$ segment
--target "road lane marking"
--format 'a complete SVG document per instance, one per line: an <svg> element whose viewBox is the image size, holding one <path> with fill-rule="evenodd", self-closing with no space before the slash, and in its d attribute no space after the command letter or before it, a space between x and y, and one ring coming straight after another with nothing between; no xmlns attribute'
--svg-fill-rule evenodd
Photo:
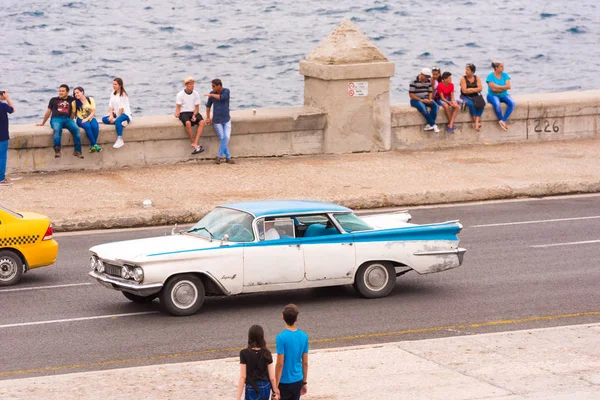
<svg viewBox="0 0 600 400"><path fill-rule="evenodd" d="M45 289L62 288L69 287L82 286L93 285L94 283L89 282L87 283L76 283L72 284L54 285L44 286L30 287L20 288L6 289L0 290L0 293L7 292L27 291L32 290L40 290Z"/></svg>
<svg viewBox="0 0 600 400"><path fill-rule="evenodd" d="M50 324L59 323L63 323L83 321L102 319L106 319L122 317L143 315L152 314L158 313L160 311L146 311L148 312L126 313L122 314L106 315L74 318L42 321L29 322L3 325L0 325L0 329L17 327L30 326Z"/></svg>
<svg viewBox="0 0 600 400"><path fill-rule="evenodd" d="M562 246L576 245L587 244L600 243L600 240L592 240L590 241L583 241L573 242L559 243L540 245L533 245L529 247L536 248L544 248Z"/></svg>
<svg viewBox="0 0 600 400"><path fill-rule="evenodd" d="M586 217L580 217L566 218L556 219L540 220L524 221L503 223L487 224L467 226L469 228L494 227L503 226L517 225L532 224L555 222L572 221L579 220L600 219L600 216L590 216Z"/></svg>
<svg viewBox="0 0 600 400"><path fill-rule="evenodd" d="M332 338L316 339L308 341L312 344L319 343L327 343L362 339L395 336L399 336L414 333L426 333L442 331L505 325L554 320L590 316L600 316L600 311L593 311L591 312L583 312L577 313L504 320L478 323L403 330L402 331L364 334ZM0 371L0 377L21 375L28 374L37 374L47 372L66 371L68 370L97 367L116 366L124 364L163 360L205 355L210 354L238 352L244 348L238 347L233 348L227 348L195 351L162 355L156 355L126 359L102 361L59 366L27 369L8 371ZM268 344L272 349L275 344Z"/></svg>

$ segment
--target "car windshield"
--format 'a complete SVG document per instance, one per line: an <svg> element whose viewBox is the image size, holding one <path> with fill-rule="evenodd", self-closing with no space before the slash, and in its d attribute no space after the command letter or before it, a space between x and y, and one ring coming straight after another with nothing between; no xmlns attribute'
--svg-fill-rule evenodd
<svg viewBox="0 0 600 400"><path fill-rule="evenodd" d="M0 211L3 211L17 218L22 219L23 217L22 215L12 211L0 205Z"/></svg>
<svg viewBox="0 0 600 400"><path fill-rule="evenodd" d="M350 233L356 231L360 231L373 230L373 228L356 215L352 213L346 213L344 214L334 214L333 216L346 232Z"/></svg>
<svg viewBox="0 0 600 400"><path fill-rule="evenodd" d="M186 233L211 239L221 240L226 233L229 237L228 241L237 242L249 242L254 241L254 235L252 229L253 216L244 212L227 208L217 207L203 218L191 228Z"/></svg>

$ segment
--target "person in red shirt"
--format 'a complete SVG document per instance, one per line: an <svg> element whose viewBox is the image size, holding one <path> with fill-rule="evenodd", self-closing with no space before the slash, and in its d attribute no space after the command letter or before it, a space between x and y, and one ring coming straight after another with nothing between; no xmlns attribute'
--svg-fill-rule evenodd
<svg viewBox="0 0 600 400"><path fill-rule="evenodd" d="M447 127L448 132L453 133L454 129L454 122L461 106L456 102L454 92L454 85L451 78L451 73L446 71L441 76L442 81L438 84L437 91L439 95L438 103L443 109L449 121Z"/></svg>

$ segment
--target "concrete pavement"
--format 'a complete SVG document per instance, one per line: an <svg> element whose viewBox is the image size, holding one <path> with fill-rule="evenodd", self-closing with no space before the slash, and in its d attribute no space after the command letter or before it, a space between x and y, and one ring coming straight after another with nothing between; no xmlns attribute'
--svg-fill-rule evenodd
<svg viewBox="0 0 600 400"><path fill-rule="evenodd" d="M511 399L600 399L600 324L580 325L415 341L408 341L376 345L316 350L309 354L309 392L302 400L333 399ZM183 398L214 399L234 399L239 370L237 357L207 361L149 366L14 380L0 381L0 399L10 399L175 399Z"/></svg>
<svg viewBox="0 0 600 400"><path fill-rule="evenodd" d="M392 206L405 206L574 193L600 192L600 140L579 140L468 147L434 151L368 153L270 158L239 159L236 165L216 165L207 160L178 164L107 170L25 174L24 179L9 187L0 187L0 204L10 208L40 212L51 217L59 231L171 224L177 222L194 222L216 205L227 202L264 199L305 199L337 202L353 208L368 208ZM148 198L154 203L152 208L144 209L141 203Z"/></svg>

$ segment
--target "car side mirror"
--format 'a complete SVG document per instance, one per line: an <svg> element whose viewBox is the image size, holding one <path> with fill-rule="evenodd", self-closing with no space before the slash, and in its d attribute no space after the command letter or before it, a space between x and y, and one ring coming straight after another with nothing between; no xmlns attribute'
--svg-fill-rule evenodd
<svg viewBox="0 0 600 400"><path fill-rule="evenodd" d="M224 246L229 239L229 235L227 234L225 234L222 239L220 243L220 246Z"/></svg>

